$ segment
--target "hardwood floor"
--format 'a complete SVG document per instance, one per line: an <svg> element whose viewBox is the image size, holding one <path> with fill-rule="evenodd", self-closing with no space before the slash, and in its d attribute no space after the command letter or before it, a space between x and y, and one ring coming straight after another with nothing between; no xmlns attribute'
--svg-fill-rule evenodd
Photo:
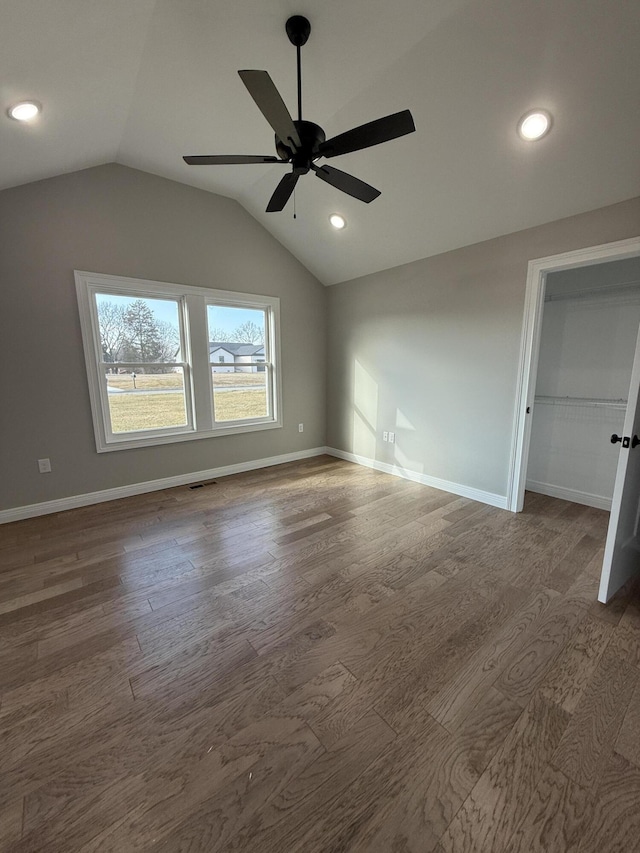
<svg viewBox="0 0 640 853"><path fill-rule="evenodd" d="M539 495L529 495L524 513L516 515L326 457L229 477L195 489L179 488L0 526L0 851L100 851L251 851L257 853L502 853L632 853L640 850L640 596L632 583L607 608L595 602L608 514Z"/></svg>

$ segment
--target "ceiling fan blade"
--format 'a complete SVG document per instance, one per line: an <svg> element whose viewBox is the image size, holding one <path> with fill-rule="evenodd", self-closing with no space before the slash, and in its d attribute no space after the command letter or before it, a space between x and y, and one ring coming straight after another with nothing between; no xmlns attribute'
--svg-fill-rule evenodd
<svg viewBox="0 0 640 853"><path fill-rule="evenodd" d="M301 148L301 141L290 114L268 72L260 70L239 70L239 75L258 107L281 141L297 149Z"/></svg>
<svg viewBox="0 0 640 853"><path fill-rule="evenodd" d="M347 173L329 166L324 166L318 167L312 164L312 168L318 177L340 190L366 203L370 203L382 193L379 190Z"/></svg>
<svg viewBox="0 0 640 853"><path fill-rule="evenodd" d="M328 158L356 151L382 143L415 131L415 126L410 110L404 110L357 127L336 136L322 143L318 148L321 155Z"/></svg>
<svg viewBox="0 0 640 853"><path fill-rule="evenodd" d="M201 156L184 156L183 159L188 165L196 165L243 164L288 162L274 156L246 155L207 155Z"/></svg>
<svg viewBox="0 0 640 853"><path fill-rule="evenodd" d="M300 174L288 173L282 178L272 196L266 209L266 212L277 212L282 211L293 192Z"/></svg>

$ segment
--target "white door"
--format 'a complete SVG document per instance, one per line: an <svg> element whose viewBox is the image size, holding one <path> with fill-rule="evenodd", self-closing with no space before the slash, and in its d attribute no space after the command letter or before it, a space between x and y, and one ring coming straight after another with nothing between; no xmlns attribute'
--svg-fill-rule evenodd
<svg viewBox="0 0 640 853"><path fill-rule="evenodd" d="M639 332L636 348L622 436L612 436L612 441L618 437L621 441L621 446L613 495L598 600L605 604L625 582L634 575L640 575L640 533L639 529L640 499L640 336Z"/></svg>

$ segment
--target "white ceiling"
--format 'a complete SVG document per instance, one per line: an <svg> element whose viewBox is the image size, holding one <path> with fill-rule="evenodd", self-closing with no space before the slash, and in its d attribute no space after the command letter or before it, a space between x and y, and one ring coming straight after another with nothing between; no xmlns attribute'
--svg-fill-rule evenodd
<svg viewBox="0 0 640 853"><path fill-rule="evenodd" d="M114 161L236 199L326 285L640 195L640 7L637 0L372 0L327 0L320 4L298 0L2 0L0 109L26 97L44 104L43 116L27 127L0 115L0 188ZM267 69L294 114L296 105L295 52L283 30L290 14L306 14L313 28L303 52L303 117L322 125L328 137L400 109L411 108L418 132L386 144L330 160L331 164L377 186L383 194L370 205L362 204L307 174L296 189L297 220L290 202L283 213L267 214L263 210L285 167L278 165L188 167L182 154L273 154L273 134L235 72L240 68ZM535 106L550 109L555 121L551 134L539 143L523 143L514 132L521 113ZM349 227L337 233L327 223L330 212L344 213Z"/></svg>

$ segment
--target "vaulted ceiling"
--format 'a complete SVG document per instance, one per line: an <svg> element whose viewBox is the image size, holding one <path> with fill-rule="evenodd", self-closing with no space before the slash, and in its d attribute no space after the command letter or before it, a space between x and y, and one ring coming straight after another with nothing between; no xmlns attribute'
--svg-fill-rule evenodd
<svg viewBox="0 0 640 853"><path fill-rule="evenodd" d="M5 188L107 162L121 163L236 199L326 285L640 195L640 8L636 0L361 0L315 3L301 0L4 0L0 41L0 106L3 112L19 99L34 98L43 104L42 116L28 126L0 115L0 187ZM291 201L282 214L263 211L285 167L278 165L191 167L182 162L182 154L274 154L273 133L239 79L238 68L267 69L294 115L296 102L296 56L283 28L291 14L303 14L311 20L312 34L303 50L303 117L322 125L328 137L391 112L410 108L418 132L392 142L330 160L332 164L379 188L383 195L366 206L307 174L296 189L296 220ZM552 132L538 143L523 142L516 134L517 119L531 107L545 107L555 117ZM349 225L338 233L327 224L332 212L342 212Z"/></svg>

